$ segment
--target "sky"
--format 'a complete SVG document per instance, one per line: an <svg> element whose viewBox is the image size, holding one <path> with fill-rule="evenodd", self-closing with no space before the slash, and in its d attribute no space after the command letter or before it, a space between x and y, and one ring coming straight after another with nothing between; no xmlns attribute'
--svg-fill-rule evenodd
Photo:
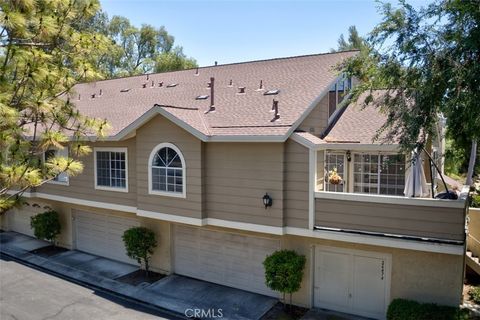
<svg viewBox="0 0 480 320"><path fill-rule="evenodd" d="M183 47L185 54L196 59L200 66L214 65L215 60L220 64L327 52L336 47L340 34L347 34L349 25L355 25L362 36L366 34L382 19L377 10L377 4L372 0L359 0L275 1L271 0L257 1L250 0L242 1L201 1L119 0L101 0L102 8L111 17L115 15L125 16L136 26L146 23L157 27L164 26L170 34L175 37L175 44ZM417 1L413 3L421 5L422 1Z"/></svg>

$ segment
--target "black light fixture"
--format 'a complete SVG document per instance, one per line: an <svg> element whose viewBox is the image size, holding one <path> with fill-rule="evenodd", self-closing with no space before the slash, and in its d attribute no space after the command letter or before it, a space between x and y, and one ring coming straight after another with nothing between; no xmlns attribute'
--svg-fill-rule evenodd
<svg viewBox="0 0 480 320"><path fill-rule="evenodd" d="M351 160L351 152L349 149L346 153L347 161L350 162Z"/></svg>
<svg viewBox="0 0 480 320"><path fill-rule="evenodd" d="M269 193L266 193L263 197L263 203L265 207L266 210L268 208L266 207L271 207L273 202L272 198L267 194Z"/></svg>

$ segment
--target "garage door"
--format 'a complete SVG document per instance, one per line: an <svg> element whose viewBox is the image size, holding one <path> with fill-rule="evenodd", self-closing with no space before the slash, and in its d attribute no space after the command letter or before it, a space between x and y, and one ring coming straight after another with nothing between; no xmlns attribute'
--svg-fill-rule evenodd
<svg viewBox="0 0 480 320"><path fill-rule="evenodd" d="M33 231L30 225L31 217L37 214L50 210L50 207L45 203L29 201L28 205L24 205L20 208L15 208L11 210L7 213L7 222L9 230L17 232L28 235L33 237L34 235Z"/></svg>
<svg viewBox="0 0 480 320"><path fill-rule="evenodd" d="M122 238L123 232L134 226L138 226L139 222L134 218L128 218L111 215L94 213L78 210L71 210L75 218L75 227L76 249L82 251L87 252L112 259L129 263L137 263L125 255L125 249Z"/></svg>
<svg viewBox="0 0 480 320"><path fill-rule="evenodd" d="M174 255L175 273L245 290L277 297L279 295L265 286L263 262L266 256L279 249L279 241L260 237L255 237L182 226L176 226L174 242L175 251Z"/></svg>
<svg viewBox="0 0 480 320"><path fill-rule="evenodd" d="M329 309L384 320L389 297L389 256L373 252L353 251L335 248L317 247L315 252L314 301L315 307Z"/></svg>

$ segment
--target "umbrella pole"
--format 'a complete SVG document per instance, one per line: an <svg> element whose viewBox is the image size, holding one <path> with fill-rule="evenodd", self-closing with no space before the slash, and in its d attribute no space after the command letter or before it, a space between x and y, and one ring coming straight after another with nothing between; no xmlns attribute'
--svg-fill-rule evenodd
<svg viewBox="0 0 480 320"><path fill-rule="evenodd" d="M431 182L431 193L433 199L434 197L434 184L433 177L432 162L433 160L429 158L429 167Z"/></svg>
<svg viewBox="0 0 480 320"><path fill-rule="evenodd" d="M425 149L422 145L422 149L428 157L432 163L439 174L449 198L450 200L450 193L448 189L448 187L445 181L441 172L438 167L435 163L430 155Z"/></svg>

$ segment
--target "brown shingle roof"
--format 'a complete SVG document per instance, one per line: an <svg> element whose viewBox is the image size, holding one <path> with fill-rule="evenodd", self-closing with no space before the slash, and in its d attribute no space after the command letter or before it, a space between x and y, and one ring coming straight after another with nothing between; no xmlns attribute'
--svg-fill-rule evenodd
<svg viewBox="0 0 480 320"><path fill-rule="evenodd" d="M329 143L339 143L380 144L382 141L373 141L378 131L385 123L388 117L377 108L370 106L364 107L364 100L367 94L364 94L359 97L357 101L349 104L328 134L324 138L325 141ZM373 96L375 97L376 93L374 92Z"/></svg>
<svg viewBox="0 0 480 320"><path fill-rule="evenodd" d="M115 136L158 104L163 110L206 136L284 136L301 118L318 96L325 91L338 74L334 67L344 59L356 54L356 51L323 54L266 60L199 68L198 75L195 69L155 74L145 75L80 84L75 87L71 99L82 113L88 116L107 119L113 127L109 136ZM210 95L210 89L206 87L211 77L215 77L215 112L205 113L210 107L210 98L203 100L196 100L197 95ZM273 97L279 101L279 119L272 122L273 114L271 110ZM280 89L279 95L267 96L258 90L261 79L265 90ZM246 87L246 94L238 94L238 87ZM171 83L178 83L176 87L166 88ZM229 86L230 80L234 81L233 86ZM120 91L128 88L128 92ZM158 86L161 81L163 86Z"/></svg>

